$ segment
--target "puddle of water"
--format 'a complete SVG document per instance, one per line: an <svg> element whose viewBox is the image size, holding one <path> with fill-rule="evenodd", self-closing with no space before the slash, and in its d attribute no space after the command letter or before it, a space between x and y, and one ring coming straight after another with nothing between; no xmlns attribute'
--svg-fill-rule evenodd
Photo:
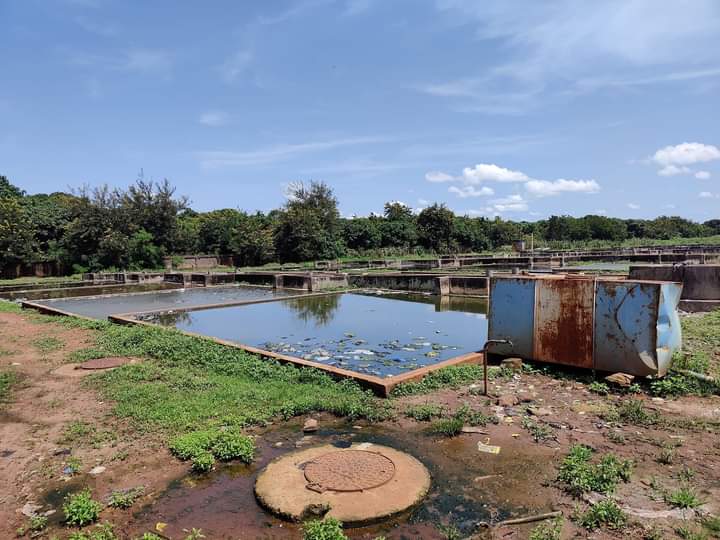
<svg viewBox="0 0 720 540"><path fill-rule="evenodd" d="M238 285L217 287L199 287L195 288L166 290L152 294L148 293L136 294L116 294L124 291L110 288L106 290L112 296L75 298L69 299L43 301L38 303L70 312L76 314L98 319L106 319L108 315L144 311L167 310L218 303L257 300L290 295L299 293L295 291L275 290L268 288ZM134 288L130 292L143 292Z"/></svg>
<svg viewBox="0 0 720 540"><path fill-rule="evenodd" d="M438 440L417 428L410 430L399 427L371 427L356 431L349 424L339 421L333 426L327 427L314 435L312 445L331 444L342 447L351 442L371 442L394 447L410 453L422 461L431 473L432 485L429 494L419 506L402 516L375 526L346 530L349 538L374 538L382 534L394 540L444 538L435 526L439 523L451 524L458 528L464 537L477 531L477 522L502 520L508 517L540 511L550 502L539 485L540 464L550 461L539 446L528 447L526 452L507 452L490 458L478 453L475 438L468 436ZM299 525L282 521L263 511L254 499L253 488L257 475L268 462L282 454L295 450L294 444L302 435L299 424L275 428L258 439L259 456L252 466L232 465L222 466L205 478L189 475L174 482L154 502L136 512L126 528L133 535L152 530L157 522L167 523L166 534L171 538L183 538L182 529L201 528L208 538L296 539L301 537ZM474 481L478 476L504 474L500 483ZM281 448L274 445L278 442L284 442Z"/></svg>
<svg viewBox="0 0 720 540"><path fill-rule="evenodd" d="M283 300L269 303L147 316L144 320L248 345L362 373L387 377L443 361L464 354L480 350L487 338L487 301L483 299L411 295L372 295L345 293Z"/></svg>

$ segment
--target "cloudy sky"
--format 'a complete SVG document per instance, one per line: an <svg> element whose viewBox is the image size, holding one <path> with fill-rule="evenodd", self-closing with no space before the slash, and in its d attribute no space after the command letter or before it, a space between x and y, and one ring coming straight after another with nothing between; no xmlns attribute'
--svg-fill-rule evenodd
<svg viewBox="0 0 720 540"><path fill-rule="evenodd" d="M29 192L47 192L85 184L127 185L143 168L146 179L168 178L201 210L222 207L268 210L283 203L283 186L298 180L325 180L336 190L344 216L381 210L383 202L397 199L417 209L438 200L460 213L532 220L554 214L602 213L623 217L652 217L665 213L703 220L720 215L720 0L296 0L239 1L0 0L0 68L0 171Z"/></svg>

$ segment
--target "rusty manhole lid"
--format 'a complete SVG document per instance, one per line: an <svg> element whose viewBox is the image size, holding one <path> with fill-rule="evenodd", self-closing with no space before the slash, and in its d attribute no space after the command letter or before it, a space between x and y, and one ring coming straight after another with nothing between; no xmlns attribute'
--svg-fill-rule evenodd
<svg viewBox="0 0 720 540"><path fill-rule="evenodd" d="M121 366L130 363L131 359L120 357L107 357L103 358L90 360L83 363L78 366L80 369L93 370L107 369Z"/></svg>
<svg viewBox="0 0 720 540"><path fill-rule="evenodd" d="M320 456L305 464L304 475L308 482L307 488L315 491L322 492L327 490L343 492L363 491L381 486L391 480L395 474L395 465L391 459L379 453L361 450L346 450L327 453Z"/></svg>

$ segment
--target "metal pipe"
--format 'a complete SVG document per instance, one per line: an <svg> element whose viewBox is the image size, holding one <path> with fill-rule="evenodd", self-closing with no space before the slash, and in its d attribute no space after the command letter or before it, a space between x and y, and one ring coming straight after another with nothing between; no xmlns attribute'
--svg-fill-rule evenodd
<svg viewBox="0 0 720 540"><path fill-rule="evenodd" d="M483 395L488 396L488 362L487 358L488 350L488 346L492 344L506 344L513 348L513 342L507 339L491 339L486 342L481 352L483 353L483 378L484 382Z"/></svg>

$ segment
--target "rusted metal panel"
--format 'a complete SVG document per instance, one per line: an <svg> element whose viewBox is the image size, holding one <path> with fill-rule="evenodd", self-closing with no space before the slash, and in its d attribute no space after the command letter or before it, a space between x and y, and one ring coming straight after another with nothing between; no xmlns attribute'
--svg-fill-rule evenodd
<svg viewBox="0 0 720 540"><path fill-rule="evenodd" d="M680 323L677 308L682 288L681 284L634 281L613 281L599 280L597 286L595 309L595 325L596 339L594 351L596 369L604 371L616 371L641 376L665 374L670 364L673 352L679 348L681 343Z"/></svg>
<svg viewBox="0 0 720 540"><path fill-rule="evenodd" d="M538 360L586 368L593 368L593 331L594 279L538 279L536 283L536 292L533 357Z"/></svg>
<svg viewBox="0 0 720 540"><path fill-rule="evenodd" d="M494 344L489 347L489 352L501 355L516 355L526 358L533 358L533 336L535 293L535 279L527 277L515 277L511 278L491 278L490 283L490 297L488 317L488 338L497 340L504 339L512 342L512 347L502 344Z"/></svg>

